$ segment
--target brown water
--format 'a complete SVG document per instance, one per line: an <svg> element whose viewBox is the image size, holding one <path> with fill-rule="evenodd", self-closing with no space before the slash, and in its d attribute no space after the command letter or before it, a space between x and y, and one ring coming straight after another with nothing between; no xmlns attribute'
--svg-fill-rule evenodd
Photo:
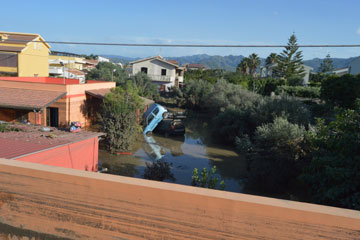
<svg viewBox="0 0 360 240"><path fill-rule="evenodd" d="M207 124L195 118L185 120L186 132L184 136L176 136L166 137L163 135L152 134L150 138L145 137L141 135L132 150L132 155L113 155L103 150L99 150L99 162L103 163L111 164L111 172L124 176L143 178L144 171L146 162L151 162L160 159L172 164L171 171L176 179L175 183L187 185L191 185L192 175L194 168L198 168L200 172L204 168L211 169L215 164L219 176L225 181L227 191L242 192L243 188L243 180L246 176L246 162L243 156L238 155L231 147L224 146L212 143L207 130Z"/></svg>

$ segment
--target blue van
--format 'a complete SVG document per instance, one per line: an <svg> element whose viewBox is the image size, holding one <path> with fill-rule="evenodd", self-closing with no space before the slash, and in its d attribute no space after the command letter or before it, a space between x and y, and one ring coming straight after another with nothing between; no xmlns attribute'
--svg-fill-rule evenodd
<svg viewBox="0 0 360 240"><path fill-rule="evenodd" d="M144 114L145 128L143 133L145 134L148 132L152 132L161 121L166 117L168 113L167 109L162 106L158 104L154 103L149 108Z"/></svg>

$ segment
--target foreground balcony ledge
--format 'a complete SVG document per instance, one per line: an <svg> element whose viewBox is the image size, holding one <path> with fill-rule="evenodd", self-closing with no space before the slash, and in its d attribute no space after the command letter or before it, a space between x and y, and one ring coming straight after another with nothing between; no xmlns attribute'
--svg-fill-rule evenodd
<svg viewBox="0 0 360 240"><path fill-rule="evenodd" d="M27 229L38 233L73 239L111 239L115 238L136 239L258 239L360 239L360 212L351 210L248 195L145 180L55 167L11 160L0 160L0 223L15 229Z"/></svg>

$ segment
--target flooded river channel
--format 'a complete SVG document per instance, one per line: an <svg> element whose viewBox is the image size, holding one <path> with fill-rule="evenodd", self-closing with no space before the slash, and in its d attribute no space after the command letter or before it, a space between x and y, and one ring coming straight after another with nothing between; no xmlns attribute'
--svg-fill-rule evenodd
<svg viewBox="0 0 360 240"><path fill-rule="evenodd" d="M99 161L105 165L111 166L111 172L124 176L143 178L144 170L146 167L145 163L154 161L160 159L172 164L171 171L176 179L175 183L187 185L191 185L192 175L194 168L198 168L200 172L204 168L211 169L215 164L219 176L225 181L227 191L239 192L243 192L243 180L246 176L246 162L243 156L238 155L233 148L216 144L211 142L207 129L207 124L196 118L189 118L184 121L186 129L185 135L181 136L166 136L158 134L153 134L149 137L140 136L133 148L132 155L113 155L104 150L99 150Z"/></svg>

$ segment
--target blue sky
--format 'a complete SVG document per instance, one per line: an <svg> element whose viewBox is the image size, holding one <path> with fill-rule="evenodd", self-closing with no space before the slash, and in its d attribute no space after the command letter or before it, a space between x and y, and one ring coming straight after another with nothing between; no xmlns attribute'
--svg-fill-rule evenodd
<svg viewBox="0 0 360 240"><path fill-rule="evenodd" d="M286 44L290 35L295 31L299 44L360 44L360 0L354 0L257 0L184 0L180 1L158 0L141 0L127 1L117 0L88 1L82 0L72 1L68 0L58 1L21 1L2 1L1 6L2 20L0 24L0 31L40 33L46 40L57 41L109 42L134 43L203 44ZM280 52L282 48L270 49L242 49L233 48L229 49L137 47L119 47L64 45L52 44L52 50L67 51L78 53L110 54L134 57L145 57L159 54L163 56L181 56L206 53L212 55L248 55L253 52L258 53L261 57L265 57L271 52ZM360 48L318 48L303 50L305 60L317 57L324 58L328 52L333 57L338 57L342 58L360 55Z"/></svg>

